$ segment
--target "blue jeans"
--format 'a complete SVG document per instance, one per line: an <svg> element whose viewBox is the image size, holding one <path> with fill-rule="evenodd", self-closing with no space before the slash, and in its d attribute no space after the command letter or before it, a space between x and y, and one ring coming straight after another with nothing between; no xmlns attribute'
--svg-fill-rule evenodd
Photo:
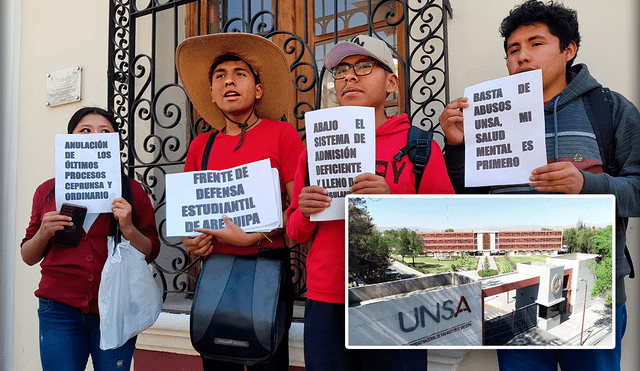
<svg viewBox="0 0 640 371"><path fill-rule="evenodd" d="M84 313L79 309L54 300L40 298L38 311L39 321L40 352L43 371L80 371L85 370L89 354L91 354L93 365L95 371L109 371L114 370L129 371L137 337L131 339L119 348L105 351L100 349L100 320L98 314L90 313Z"/></svg>
<svg viewBox="0 0 640 371"><path fill-rule="evenodd" d="M626 329L627 317L626 308L624 304L616 307L615 349L581 349L551 350L539 349L517 350L514 349L497 351L500 371L556 371L558 363L563 371L581 371L585 370L602 371L610 371L620 370L621 348L621 341Z"/></svg>

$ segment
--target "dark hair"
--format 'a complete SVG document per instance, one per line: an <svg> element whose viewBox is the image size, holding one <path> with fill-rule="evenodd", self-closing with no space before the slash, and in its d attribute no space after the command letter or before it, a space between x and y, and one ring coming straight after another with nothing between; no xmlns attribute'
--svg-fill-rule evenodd
<svg viewBox="0 0 640 371"><path fill-rule="evenodd" d="M208 76L210 86L212 81L213 74L216 68L221 64L225 62L232 61L241 61L246 63L255 80L255 85L260 84L260 79L258 75L250 64L245 60L239 56L234 54L225 54L215 59L210 68Z"/></svg>
<svg viewBox="0 0 640 371"><path fill-rule="evenodd" d="M118 124L113 114L101 108L97 107L83 107L76 111L72 116L69 121L67 129L68 134L71 134L73 131L84 117L90 114L96 114L102 116L109 121L114 131L114 132L118 132Z"/></svg>
<svg viewBox="0 0 640 371"><path fill-rule="evenodd" d="M541 23L547 26L552 34L560 39L560 49L565 50L573 41L578 48L580 45L580 36L576 11L565 7L564 5L551 1L547 4L536 0L527 0L527 1L511 10L508 16L502 20L499 30L501 35L504 39L504 48L507 53L507 39L518 27L532 25L536 23ZM575 59L575 55L571 60L567 62L566 68L569 69Z"/></svg>

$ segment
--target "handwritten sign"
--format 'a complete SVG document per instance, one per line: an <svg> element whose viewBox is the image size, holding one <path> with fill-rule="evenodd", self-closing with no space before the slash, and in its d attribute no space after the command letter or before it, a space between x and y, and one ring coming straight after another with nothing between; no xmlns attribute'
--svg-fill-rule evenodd
<svg viewBox="0 0 640 371"><path fill-rule="evenodd" d="M222 218L223 213L246 232L269 231L281 225L282 211L280 193L274 182L279 182L279 178L271 171L270 160L266 159L220 171L201 171L171 174L165 176L167 200L166 204L167 236L193 236L198 234L193 228L222 229L226 226Z"/></svg>
<svg viewBox="0 0 640 371"><path fill-rule="evenodd" d="M63 203L70 203L87 207L87 213L111 213L113 199L121 197L121 175L119 153L119 133L102 133L100 134L55 134L55 190L56 206L58 211Z"/></svg>
<svg viewBox="0 0 640 371"><path fill-rule="evenodd" d="M375 118L374 107L360 107L344 106L312 111L305 114L307 141L309 176L310 184L321 186L328 190L328 194L332 199L331 205L321 212L311 215L311 220L316 221L344 219L345 196L350 193L349 189L354 184L353 179L358 175L366 172L375 173Z"/></svg>
<svg viewBox="0 0 640 371"><path fill-rule="evenodd" d="M541 70L535 70L485 82L466 88L463 95L469 99L469 107L464 110L465 164L465 187L479 186L528 183L531 170L547 164L544 131L544 121L542 75Z"/></svg>

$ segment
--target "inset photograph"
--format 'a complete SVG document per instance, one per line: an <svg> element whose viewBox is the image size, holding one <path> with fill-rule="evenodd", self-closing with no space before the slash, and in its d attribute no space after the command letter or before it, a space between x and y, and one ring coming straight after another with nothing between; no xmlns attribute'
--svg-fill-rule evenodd
<svg viewBox="0 0 640 371"><path fill-rule="evenodd" d="M615 346L612 301L615 296L613 281L615 269L615 197L610 195L584 196L580 195L458 196L393 195L358 197L348 195L346 206L346 273L346 346L351 349L373 348L434 347L460 348L471 347L503 348L546 347L611 349Z"/></svg>

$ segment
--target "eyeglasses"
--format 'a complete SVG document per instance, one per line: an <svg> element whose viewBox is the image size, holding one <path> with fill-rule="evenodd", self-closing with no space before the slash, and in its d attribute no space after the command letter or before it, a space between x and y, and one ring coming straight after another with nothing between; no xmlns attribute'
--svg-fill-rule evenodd
<svg viewBox="0 0 640 371"><path fill-rule="evenodd" d="M369 75L372 71L374 66L378 62L370 61L360 62L355 64L345 65L339 65L334 68L331 72L335 80L343 79L345 78L350 68L354 68L354 73L358 76L364 76Z"/></svg>

